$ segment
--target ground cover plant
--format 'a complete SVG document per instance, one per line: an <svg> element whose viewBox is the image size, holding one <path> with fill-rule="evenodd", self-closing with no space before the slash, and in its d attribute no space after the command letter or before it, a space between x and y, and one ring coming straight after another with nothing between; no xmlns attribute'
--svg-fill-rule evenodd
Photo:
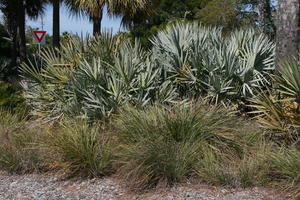
<svg viewBox="0 0 300 200"><path fill-rule="evenodd" d="M120 109L118 114L114 114L108 125L91 124L81 120L62 119L50 125L39 125L38 132L28 129L24 129L24 124L29 123L14 115L1 112L1 132L0 159L0 168L11 173L24 173L49 171L62 173L66 175L96 177L115 174L126 182L129 187L137 189L142 189L165 185L169 186L177 182L184 182L188 180L207 183L214 185L224 185L234 187L265 186L274 186L281 187L293 192L295 196L299 194L299 182L297 174L299 173L299 146L297 142L292 146L282 146L265 137L264 132L255 121L251 121L241 118L236 111L223 105L213 105L202 99L201 100L166 106L159 104L146 107L142 109L128 105Z"/></svg>
<svg viewBox="0 0 300 200"><path fill-rule="evenodd" d="M234 139L237 137L243 137L248 134L242 128L243 122L236 117L232 111L221 106L215 106L200 102L200 103L176 105L172 107L154 106L141 110L129 107L122 111L116 120L115 124L116 128L116 133L120 139L121 146L116 163L120 165L119 173L129 182L133 182L137 187L154 186L160 183L170 184L174 182L182 181L193 175L200 174L206 175L209 168L214 167L213 163L208 163L212 159L219 164L222 159L226 160L230 158L242 156L243 152L241 141Z"/></svg>
<svg viewBox="0 0 300 200"><path fill-rule="evenodd" d="M59 171L64 174L71 175L77 174L77 175L93 177L109 174L112 170L110 165L111 159L110 139L98 125L89 126L86 121L66 119L53 127L43 136L41 141L38 144L40 149L44 149L47 153L44 159L44 161L48 168L55 171Z"/></svg>
<svg viewBox="0 0 300 200"><path fill-rule="evenodd" d="M0 136L1 140L0 147L0 168L11 173L24 173L50 171L58 172L67 175L77 174L83 176L100 176L104 174L108 174L113 171L110 166L112 153L110 149L110 138L101 131L101 125L96 125L90 126L86 121L66 119L62 121L51 124L44 125L34 121L27 121L25 115L13 114L5 110L1 110L0 115Z"/></svg>
<svg viewBox="0 0 300 200"><path fill-rule="evenodd" d="M0 146L0 168L5 170L11 173L25 173L39 171L42 165L41 161L40 150L35 148L34 144L38 141L39 137L38 130L30 129L29 127L25 127L28 125L25 118L25 115L18 113L12 113L9 111L1 109L0 112L0 137L1 141Z"/></svg>

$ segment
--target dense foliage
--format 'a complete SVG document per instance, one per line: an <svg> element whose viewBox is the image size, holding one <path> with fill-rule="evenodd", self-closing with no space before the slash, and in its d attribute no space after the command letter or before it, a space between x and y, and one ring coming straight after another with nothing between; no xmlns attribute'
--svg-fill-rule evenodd
<svg viewBox="0 0 300 200"><path fill-rule="evenodd" d="M164 182L168 184L182 180L196 173L201 173L205 157L210 154L220 160L220 152L225 157L233 154L237 156L241 153L241 148L239 143L233 139L238 135L242 136L245 133L237 131L236 127L242 127L242 122L234 114L233 112L221 106L214 106L207 104L204 101L193 104L178 104L173 107L153 106L141 111L133 108L128 107L121 112L115 123L116 131L123 144L120 148L118 155L118 162L120 166L119 173L126 178L128 182L133 184L138 187L153 186L159 183Z"/></svg>
<svg viewBox="0 0 300 200"><path fill-rule="evenodd" d="M21 89L19 85L15 85L0 81L0 109L7 109L13 112L26 111L28 108L23 97L22 98L22 93Z"/></svg>
<svg viewBox="0 0 300 200"><path fill-rule="evenodd" d="M265 36L251 29L235 31L224 35L220 28L205 27L198 23L185 23L180 22L172 25L151 39L153 46L148 50L143 49L139 41L131 41L121 34L114 36L110 33L105 33L93 38L82 38L75 36L67 36L63 41L60 49L49 47L43 49L41 57L35 56L26 63L22 64L21 72L22 76L23 97L30 108L29 117L0 110L0 169L13 173L29 173L35 171L50 171L61 172L66 175L76 175L92 177L114 174L126 181L131 188L142 189L182 182L191 179L215 185L225 185L235 187L279 185L293 192L294 197L299 197L299 130L299 63L296 59L283 62L279 70L274 71L274 43ZM252 112L245 118L246 113L239 109L241 104L247 105ZM258 120L249 120L252 116Z"/></svg>
<svg viewBox="0 0 300 200"><path fill-rule="evenodd" d="M150 38L154 36L160 31L165 29L170 24L172 24L177 21L191 21L196 20L205 25L222 27L224 32L229 32L238 28L245 27L251 27L253 28L257 26L257 19L258 15L257 10L257 0L187 0L183 1L179 0L168 0L158 1L154 0L153 2L155 10L154 14L150 16L144 16L143 13L139 13L132 21L129 27L130 31L129 36L140 39L143 47L149 48L153 45L149 41Z"/></svg>
<svg viewBox="0 0 300 200"><path fill-rule="evenodd" d="M252 107L256 109L253 113L259 114L256 117L263 127L271 130L271 135L280 141L284 140L288 142L297 141L300 133L300 103L299 99L300 95L300 67L299 62L296 58L288 60L281 63L280 68L277 73L273 75L273 87L268 88L268 90L261 92L257 97L252 99L253 104Z"/></svg>
<svg viewBox="0 0 300 200"><path fill-rule="evenodd" d="M153 49L149 51L143 50L137 40L134 44L124 41L122 36L113 36L109 34L104 34L93 39L89 38L83 39L76 37L71 38L62 46L61 50L48 48L43 51L41 60L37 59L29 64L23 64L22 71L24 78L23 85L25 97L33 110L32 114L42 117L55 118L65 114L72 116L79 116L91 119L99 119L109 115L113 111L128 102L137 106L144 106L152 102L170 103L176 100L191 98L207 95L215 102L227 101L229 100L237 102L254 95L256 88L262 88L268 84L266 73L273 69L274 55L274 44L266 37L256 33L252 30L243 30L234 32L228 36L224 37L220 29L206 28L197 23L186 24L178 23L164 31L159 33L157 37L153 38Z"/></svg>
<svg viewBox="0 0 300 200"><path fill-rule="evenodd" d="M259 128L255 122L246 120L237 115L232 108L226 108L222 105L211 105L206 99L200 99L196 102L191 101L170 106L156 105L142 109L126 106L108 122L103 122L90 125L81 120L62 119L51 124L41 124L37 121L28 121L24 116L0 110L0 169L13 173L25 173L49 171L62 173L66 175L95 177L114 173L127 182L128 187L139 189L172 184L178 182L183 182L190 179L215 185L225 185L235 187L262 186L279 186L293 192L294 197L299 197L299 143L289 147L276 144L263 136L263 130Z"/></svg>
<svg viewBox="0 0 300 200"><path fill-rule="evenodd" d="M263 87L268 83L266 73L272 71L274 64L274 53L275 45L266 37L260 34L256 34L254 30L242 30L233 32L229 35L224 37L220 29L212 28L205 28L197 23L185 24L179 23L158 34L153 40L153 51L156 55L158 63L165 71L166 76L165 78L177 86L177 90L181 96L190 97L196 97L204 94L210 96L218 102L224 99L239 100L254 95L254 89Z"/></svg>

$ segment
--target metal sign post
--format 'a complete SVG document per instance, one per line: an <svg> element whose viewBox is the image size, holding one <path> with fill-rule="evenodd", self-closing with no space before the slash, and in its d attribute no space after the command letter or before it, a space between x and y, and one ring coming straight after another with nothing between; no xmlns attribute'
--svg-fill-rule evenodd
<svg viewBox="0 0 300 200"><path fill-rule="evenodd" d="M42 68L42 64L41 53L41 44L39 42L38 47L38 52L40 61L40 65Z"/></svg>
<svg viewBox="0 0 300 200"><path fill-rule="evenodd" d="M38 49L39 59L41 56L41 45L47 44L46 43L46 38L45 40L46 32L47 31L32 31L33 35L33 44L37 44L38 45ZM42 59L41 61L41 66L42 64Z"/></svg>

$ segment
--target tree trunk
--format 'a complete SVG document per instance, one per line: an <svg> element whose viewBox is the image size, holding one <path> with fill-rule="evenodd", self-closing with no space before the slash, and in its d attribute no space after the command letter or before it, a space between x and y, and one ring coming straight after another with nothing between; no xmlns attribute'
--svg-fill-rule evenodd
<svg viewBox="0 0 300 200"><path fill-rule="evenodd" d="M100 35L101 33L101 24L102 20L103 10L101 9L98 14L99 15L92 18L93 22L93 36Z"/></svg>
<svg viewBox="0 0 300 200"><path fill-rule="evenodd" d="M12 39L11 46L11 64L10 62L11 67L13 67L12 73L14 73L14 68L16 68L17 64L17 59L18 53L17 48L18 50L17 31L17 24L15 23L11 30L11 35Z"/></svg>
<svg viewBox="0 0 300 200"><path fill-rule="evenodd" d="M53 4L53 47L55 47L59 48L60 44L60 0L52 0Z"/></svg>
<svg viewBox="0 0 300 200"><path fill-rule="evenodd" d="M258 3L258 18L259 30L261 33L265 33L266 31L266 23L267 25L266 18L266 5L268 2L268 0L260 0Z"/></svg>
<svg viewBox="0 0 300 200"><path fill-rule="evenodd" d="M18 50L18 44L17 35L18 27L18 23L17 19L18 17L15 11L15 7L16 8L13 4L13 2L8 2L11 4L8 4L8 12L5 14L6 18L6 23L8 27L9 37L10 35L11 41L11 59L10 66L13 68L9 70L11 73L15 73L13 71L17 64Z"/></svg>
<svg viewBox="0 0 300 200"><path fill-rule="evenodd" d="M271 4L270 0L260 0L258 3L258 12L259 10L258 16L258 20L259 28L260 32L265 34L269 36L270 38L274 38L276 30L273 19L272 18L272 11Z"/></svg>
<svg viewBox="0 0 300 200"><path fill-rule="evenodd" d="M299 33L299 4L300 6L299 0L279 0L278 5L278 9L277 14L278 18L276 40L277 47L276 52L276 59L277 63L282 60L285 59L290 56L296 56L298 55Z"/></svg>
<svg viewBox="0 0 300 200"><path fill-rule="evenodd" d="M268 3L265 5L267 5L266 8L266 14L265 14L267 21L267 32L266 32L269 37L273 39L275 39L276 32L276 28L274 19L272 17L272 9L271 4L272 4L271 0L267 0Z"/></svg>
<svg viewBox="0 0 300 200"><path fill-rule="evenodd" d="M18 20L19 35L20 39L20 57L21 61L25 61L26 59L26 41L25 24L25 9L24 2L23 0L19 0Z"/></svg>

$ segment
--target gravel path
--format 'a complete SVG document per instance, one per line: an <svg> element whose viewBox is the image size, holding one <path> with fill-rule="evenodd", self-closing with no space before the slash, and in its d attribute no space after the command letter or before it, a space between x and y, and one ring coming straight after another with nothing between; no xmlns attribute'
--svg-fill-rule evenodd
<svg viewBox="0 0 300 200"><path fill-rule="evenodd" d="M276 194L276 192L268 189L257 188L247 189L230 189L220 188L202 185L197 185L181 184L168 189L158 189L141 194L136 194L130 193L115 180L111 178L79 180L61 180L57 177L53 177L45 175L24 175L20 176L14 175L5 175L4 173L0 173L0 200L80 200L151 200L281 200L292 199L282 194Z"/></svg>

